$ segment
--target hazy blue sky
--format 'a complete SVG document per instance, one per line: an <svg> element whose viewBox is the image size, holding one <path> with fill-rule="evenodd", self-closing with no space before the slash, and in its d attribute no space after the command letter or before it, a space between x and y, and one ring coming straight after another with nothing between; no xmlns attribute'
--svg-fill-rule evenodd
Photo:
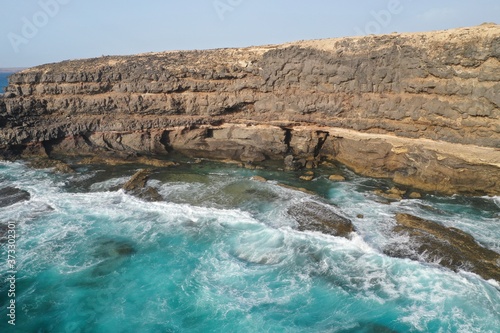
<svg viewBox="0 0 500 333"><path fill-rule="evenodd" d="M500 0L446 0L442 1L410 0L318 0L314 1L276 0L141 0L0 0L0 67L24 67L68 59L94 57L103 55L132 54L153 51L231 47L278 43L297 40L347 36L375 33L426 31L476 25L486 22L500 23Z"/></svg>

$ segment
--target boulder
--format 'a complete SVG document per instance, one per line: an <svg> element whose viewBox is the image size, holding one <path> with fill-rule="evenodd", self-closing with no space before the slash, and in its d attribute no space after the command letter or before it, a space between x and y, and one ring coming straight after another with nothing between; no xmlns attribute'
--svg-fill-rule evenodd
<svg viewBox="0 0 500 333"><path fill-rule="evenodd" d="M315 175L314 176L314 172L310 171L307 171L307 172L299 177L300 179L305 181L309 181L313 180Z"/></svg>
<svg viewBox="0 0 500 333"><path fill-rule="evenodd" d="M351 221L348 219L339 215L331 206L314 201L303 201L289 208L287 212L298 224L298 230L303 231L309 230L312 231L318 231L327 234L347 238L355 229Z"/></svg>
<svg viewBox="0 0 500 333"><path fill-rule="evenodd" d="M418 192L412 192L409 194L409 198L414 199L418 199L422 198L422 195Z"/></svg>
<svg viewBox="0 0 500 333"><path fill-rule="evenodd" d="M329 176L328 180L329 179L331 181L337 182L341 182L347 180L341 175L334 175L336 174Z"/></svg>

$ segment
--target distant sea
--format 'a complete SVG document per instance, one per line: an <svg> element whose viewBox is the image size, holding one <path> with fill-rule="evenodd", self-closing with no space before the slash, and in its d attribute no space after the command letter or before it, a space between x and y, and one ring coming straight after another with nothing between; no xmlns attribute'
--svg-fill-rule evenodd
<svg viewBox="0 0 500 333"><path fill-rule="evenodd" d="M5 88L8 84L8 77L12 74L13 74L12 72L8 73L6 73L0 72L0 93L3 93Z"/></svg>

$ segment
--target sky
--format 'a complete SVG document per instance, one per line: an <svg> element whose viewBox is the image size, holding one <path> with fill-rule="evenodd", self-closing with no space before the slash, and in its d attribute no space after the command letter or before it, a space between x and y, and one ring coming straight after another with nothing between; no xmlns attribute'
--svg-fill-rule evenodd
<svg viewBox="0 0 500 333"><path fill-rule="evenodd" d="M383 33L428 31L478 25L484 22L500 23L500 0L446 0L442 1L418 0L246 0L74 0L0 0L0 68L13 67L27 67L70 59L97 57L104 55L122 55L173 50L187 50L274 44L301 40L363 35Z"/></svg>

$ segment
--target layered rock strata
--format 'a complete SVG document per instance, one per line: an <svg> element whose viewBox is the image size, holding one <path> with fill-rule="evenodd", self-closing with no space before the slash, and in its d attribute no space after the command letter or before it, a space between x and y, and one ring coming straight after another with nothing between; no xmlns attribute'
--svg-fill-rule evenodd
<svg viewBox="0 0 500 333"><path fill-rule="evenodd" d="M230 159L256 164L268 159L286 160L292 168L315 167L321 159L337 160L363 175L393 178L396 182L425 190L447 193L500 194L500 25L483 25L478 27L426 33L373 36L296 42L282 45L245 48L159 53L69 61L35 67L13 75L4 97L0 99L0 144L5 155L34 154L94 155L108 152L126 157L132 155L165 155L174 150L195 157Z"/></svg>

